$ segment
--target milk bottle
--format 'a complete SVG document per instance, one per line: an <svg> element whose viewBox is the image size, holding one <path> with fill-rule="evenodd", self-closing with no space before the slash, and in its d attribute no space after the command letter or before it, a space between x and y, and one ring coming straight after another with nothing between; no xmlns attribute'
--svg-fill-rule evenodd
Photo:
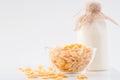
<svg viewBox="0 0 120 80"><path fill-rule="evenodd" d="M80 16L80 17L77 22L75 29L75 30L77 34L77 42L81 43L87 46L97 48L96 54L94 59L91 65L88 69L91 70L107 70L109 67L109 61L108 46L108 31L105 20L108 20L117 25L119 25L116 22L109 17L108 17L101 12L101 7L100 3L96 2L88 2L86 6L86 11L84 15Z"/></svg>

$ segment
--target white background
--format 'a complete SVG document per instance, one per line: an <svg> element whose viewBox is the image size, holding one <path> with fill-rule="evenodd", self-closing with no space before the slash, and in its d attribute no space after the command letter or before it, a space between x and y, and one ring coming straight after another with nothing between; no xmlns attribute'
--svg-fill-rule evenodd
<svg viewBox="0 0 120 80"><path fill-rule="evenodd" d="M90 1L88 0L0 0L0 80L18 80L23 79L23 75L17 70L17 68L22 67L35 67L39 65L44 65L48 64L47 57L44 57L48 54L45 51L44 47L47 46L52 46L65 44L69 44L75 42L76 42L76 36L74 31L73 33L75 19L74 15L80 12L79 15L81 12L82 7L83 9L83 5L86 1ZM120 57L119 59L120 53L120 28L116 26L109 22L106 23L109 27L109 37L110 47L109 51L111 62L111 67L114 67L119 69L120 71ZM108 15L120 23L120 1L118 0L99 0L102 4L103 8L103 12L107 15Z"/></svg>

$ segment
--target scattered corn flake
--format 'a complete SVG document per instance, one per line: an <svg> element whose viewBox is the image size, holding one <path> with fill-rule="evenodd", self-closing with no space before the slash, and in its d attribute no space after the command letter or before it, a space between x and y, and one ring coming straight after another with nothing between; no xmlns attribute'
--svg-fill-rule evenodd
<svg viewBox="0 0 120 80"><path fill-rule="evenodd" d="M27 78L31 79L32 78L36 78L41 77L41 78L46 80L47 79L61 80L64 78L66 78L68 77L64 74L56 72L54 68L50 67L49 66L48 70L45 70L42 66L38 66L37 70L33 70L30 68L24 68L26 69L22 68L19 68L20 71L24 73Z"/></svg>
<svg viewBox="0 0 120 80"><path fill-rule="evenodd" d="M54 68L52 67L48 67L49 72L50 71L54 71Z"/></svg>
<svg viewBox="0 0 120 80"><path fill-rule="evenodd" d="M61 77L59 77L54 79L52 80L63 80L63 78Z"/></svg>
<svg viewBox="0 0 120 80"><path fill-rule="evenodd" d="M79 75L75 77L78 79L87 79L89 77L86 75Z"/></svg>
<svg viewBox="0 0 120 80"><path fill-rule="evenodd" d="M17 68L22 72L24 72L24 69L22 68Z"/></svg>
<svg viewBox="0 0 120 80"><path fill-rule="evenodd" d="M38 69L41 69L39 70L43 69L43 66L38 66Z"/></svg>
<svg viewBox="0 0 120 80"><path fill-rule="evenodd" d="M68 78L68 76L62 73L58 73L58 76L60 76L64 78Z"/></svg>

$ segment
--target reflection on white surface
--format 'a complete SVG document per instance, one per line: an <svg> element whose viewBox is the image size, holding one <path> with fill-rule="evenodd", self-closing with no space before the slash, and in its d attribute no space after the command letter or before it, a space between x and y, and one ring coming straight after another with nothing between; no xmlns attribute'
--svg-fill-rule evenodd
<svg viewBox="0 0 120 80"><path fill-rule="evenodd" d="M112 69L108 71L104 71L94 72L88 72L89 78L88 80L116 80L120 79L120 72L119 71L115 69Z"/></svg>
<svg viewBox="0 0 120 80"><path fill-rule="evenodd" d="M108 71L103 71L93 72L89 72L87 73L89 77L88 80L119 80L120 78L120 71L119 71L115 69L112 69ZM70 77L69 79L65 79L68 80L76 80L74 78Z"/></svg>

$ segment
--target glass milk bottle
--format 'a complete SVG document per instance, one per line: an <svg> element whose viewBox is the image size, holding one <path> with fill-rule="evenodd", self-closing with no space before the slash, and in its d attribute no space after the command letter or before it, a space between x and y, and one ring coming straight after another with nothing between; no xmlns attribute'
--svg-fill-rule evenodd
<svg viewBox="0 0 120 80"><path fill-rule="evenodd" d="M101 11L101 7L100 3L96 2L88 2L86 6L86 11L84 15L80 16L80 17L77 22L75 29L75 30L77 34L77 42L81 43L87 46L97 48L96 54L94 59L91 65L88 69L91 70L107 70L109 67L109 61L108 46L108 33L106 24L105 20L108 20L112 22L117 25L118 25L115 21L108 17L104 15Z"/></svg>

